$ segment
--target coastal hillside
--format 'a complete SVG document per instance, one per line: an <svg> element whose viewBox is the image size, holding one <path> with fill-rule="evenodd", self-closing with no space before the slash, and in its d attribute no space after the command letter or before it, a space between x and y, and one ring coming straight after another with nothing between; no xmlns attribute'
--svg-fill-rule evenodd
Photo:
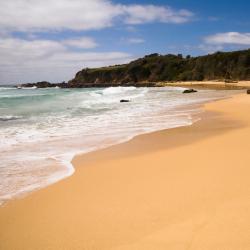
<svg viewBox="0 0 250 250"><path fill-rule="evenodd" d="M166 55L152 54L123 65L118 65L92 69L86 68L78 72L74 78L68 84L72 87L95 86L99 86L107 84L118 85L127 85L131 83L145 83L167 81L192 81L213 80L217 80L217 79L229 81L240 80L250 80L250 49L246 50L231 52L219 52L205 56L193 57L189 56L183 57L181 54L175 55L170 54Z"/></svg>

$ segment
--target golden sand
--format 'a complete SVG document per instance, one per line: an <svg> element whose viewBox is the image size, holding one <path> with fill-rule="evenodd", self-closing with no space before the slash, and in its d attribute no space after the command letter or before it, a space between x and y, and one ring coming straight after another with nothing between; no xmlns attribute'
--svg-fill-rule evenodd
<svg viewBox="0 0 250 250"><path fill-rule="evenodd" d="M227 82L219 80L208 81L204 80L205 81L187 81L181 82L183 81L175 82L161 82L157 84L160 86L173 86L173 87L177 86L186 87L199 88L218 89L250 89L250 81L235 81Z"/></svg>
<svg viewBox="0 0 250 250"><path fill-rule="evenodd" d="M138 250L195 249L199 250L232 249L239 250L250 249L250 165L249 161L250 143L250 96L241 94L229 99L207 104L201 121L191 126L162 131L137 137L130 141L107 149L76 157L73 162L76 168L76 173L71 177L19 200L9 202L6 206L0 208L0 250L19 249L29 250L46 249L95 249Z"/></svg>

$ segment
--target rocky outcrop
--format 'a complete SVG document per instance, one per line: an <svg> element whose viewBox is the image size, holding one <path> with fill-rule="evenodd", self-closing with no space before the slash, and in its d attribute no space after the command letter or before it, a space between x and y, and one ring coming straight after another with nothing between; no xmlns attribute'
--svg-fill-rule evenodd
<svg viewBox="0 0 250 250"><path fill-rule="evenodd" d="M247 50L231 52L219 52L209 55L196 57L177 55L166 55L152 54L123 65L116 65L108 67L96 68L90 69L86 68L78 72L74 78L69 82L69 86L77 86L81 87L92 86L98 86L102 87L111 86L141 86L140 83L150 83L166 81L196 81L225 79L226 82L234 83L240 80L250 80L250 49Z"/></svg>
<svg viewBox="0 0 250 250"><path fill-rule="evenodd" d="M119 103L123 103L130 102L130 100L124 99L123 99L119 101L121 102Z"/></svg>
<svg viewBox="0 0 250 250"><path fill-rule="evenodd" d="M34 87L41 88L53 88L57 87L64 88L97 88L114 87L121 86L128 87L132 86L139 87L155 87L156 85L156 83L150 82L152 83L146 82L147 83L142 82L132 83L134 82L124 83L125 84L117 83L86 83L78 82L74 83L72 82L64 83L66 82L58 83L52 83L44 81L42 82L32 83L28 83L22 84L15 86L18 88L30 88Z"/></svg>
<svg viewBox="0 0 250 250"><path fill-rule="evenodd" d="M58 87L65 88L69 85L68 84L64 82L60 83L52 83L45 81L40 81L42 82L30 83L26 83L15 86L18 88L30 88L34 87L41 88L53 88Z"/></svg>
<svg viewBox="0 0 250 250"><path fill-rule="evenodd" d="M194 89L187 89L183 91L183 94L190 93L194 93L198 91Z"/></svg>

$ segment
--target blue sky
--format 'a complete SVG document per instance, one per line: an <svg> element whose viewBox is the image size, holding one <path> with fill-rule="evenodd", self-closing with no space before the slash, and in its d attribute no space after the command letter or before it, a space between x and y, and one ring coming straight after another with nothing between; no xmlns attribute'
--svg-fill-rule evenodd
<svg viewBox="0 0 250 250"><path fill-rule="evenodd" d="M14 83L47 80L55 82L72 79L77 71L85 67L96 67L120 63L125 63L147 54L156 52L161 54L174 53L190 54L194 56L221 51L227 51L250 48L250 20L249 16L250 2L245 0L231 1L222 0L218 1L176 0L169 1L157 0L79 0L62 0L54 1L46 0L39 2L35 0L14 0L0 3L0 55L2 59L0 65L0 83Z"/></svg>

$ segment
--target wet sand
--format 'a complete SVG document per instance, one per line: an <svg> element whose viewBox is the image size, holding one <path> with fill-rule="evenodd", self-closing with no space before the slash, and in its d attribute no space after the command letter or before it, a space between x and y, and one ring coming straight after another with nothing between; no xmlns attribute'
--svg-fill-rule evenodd
<svg viewBox="0 0 250 250"><path fill-rule="evenodd" d="M250 89L250 81L231 81L227 82L220 80L213 80L207 81L209 80L206 80L202 81L191 81L167 82L161 82L156 85L163 86L168 86L177 87L177 86L193 88L210 89Z"/></svg>

